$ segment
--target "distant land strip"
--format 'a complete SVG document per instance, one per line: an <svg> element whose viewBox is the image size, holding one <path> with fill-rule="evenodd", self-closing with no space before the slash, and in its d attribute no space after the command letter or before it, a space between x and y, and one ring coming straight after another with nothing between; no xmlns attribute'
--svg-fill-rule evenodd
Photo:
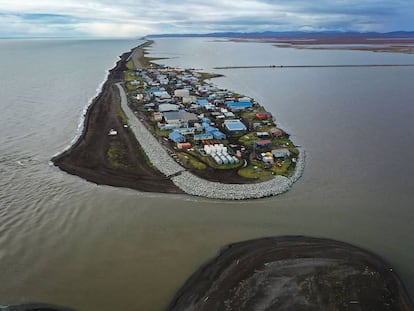
<svg viewBox="0 0 414 311"><path fill-rule="evenodd" d="M344 64L338 65L332 64L334 65L262 65L240 66L227 66L215 67L212 69L244 69L265 68L344 68L367 67L414 67L414 64Z"/></svg>

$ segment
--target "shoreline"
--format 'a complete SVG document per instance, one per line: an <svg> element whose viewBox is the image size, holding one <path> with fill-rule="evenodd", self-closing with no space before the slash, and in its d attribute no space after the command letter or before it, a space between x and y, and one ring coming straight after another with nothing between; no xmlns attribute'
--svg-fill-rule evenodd
<svg viewBox="0 0 414 311"><path fill-rule="evenodd" d="M244 37L231 38L227 38L226 41L241 42L246 42L269 43L278 48L288 48L318 50L334 50L357 51L368 51L378 53L391 53L414 54L414 34L402 34L398 35L388 34L328 34L306 33L301 34L281 35L276 34L272 36L248 35Z"/></svg>
<svg viewBox="0 0 414 311"><path fill-rule="evenodd" d="M135 138L125 129L122 133L123 142L129 147L129 160L135 166L131 169L119 168L112 167L106 158L108 144L110 139L107 134L108 122L122 130L123 123L116 114L114 102L119 102L118 96L114 83L122 81L127 59L134 50L149 43L146 42L128 52L123 53L115 63L114 67L109 70L105 81L101 83L100 91L90 102L83 114L83 126L80 134L73 139L71 144L60 153L52 157L51 162L60 169L65 172L82 178L99 185L105 185L128 188L146 192L174 193L183 194L170 180L154 169L145 160L145 156L140 152L141 148Z"/></svg>
<svg viewBox="0 0 414 311"><path fill-rule="evenodd" d="M124 82L123 75L128 68L128 63L132 61L135 66L148 65L152 59L146 57L144 48L152 44L152 41L147 41L120 56L114 67L108 71L107 79L102 84L101 90L88 107L84 116L84 125L81 133L73 144L69 146L62 152L51 159L53 164L66 172L80 177L97 184L124 187L146 192L186 194L213 199L232 200L254 199L274 196L287 192L298 179L302 176L305 164L305 151L300 147L298 161L293 176L289 177L279 176L263 182L241 184L212 181L199 177L180 165L169 155L163 157L163 164L168 162L171 169L163 169L163 165L154 163L162 152L167 153L157 137L150 133L141 138L142 130L134 133L131 122L140 122L142 127L147 128L138 119L129 108L124 89L119 84ZM128 147L124 150L127 158L116 168L108 159L108 155L114 143ZM117 115L116 106L120 106L123 113L127 115L129 120L125 123L124 117ZM107 134L112 129L116 129L119 134L115 140ZM155 142L149 150L147 143L150 138Z"/></svg>
<svg viewBox="0 0 414 311"><path fill-rule="evenodd" d="M413 310L412 301L398 274L387 261L372 252L350 244L330 239L301 236L282 236L280 237L269 237L233 243L221 248L215 256L204 263L189 277L175 295L166 309L170 311L187 310L240 310L297 310L310 310L331 309L333 304L340 310Z"/></svg>

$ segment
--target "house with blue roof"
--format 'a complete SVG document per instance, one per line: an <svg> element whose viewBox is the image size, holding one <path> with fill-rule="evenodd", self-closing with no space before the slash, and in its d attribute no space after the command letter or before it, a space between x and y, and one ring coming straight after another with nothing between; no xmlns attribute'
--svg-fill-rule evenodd
<svg viewBox="0 0 414 311"><path fill-rule="evenodd" d="M229 101L230 102L226 102L227 107L233 111L238 110L244 110L250 108L254 107L253 106L252 102L248 102L248 101L241 102Z"/></svg>
<svg viewBox="0 0 414 311"><path fill-rule="evenodd" d="M225 120L224 122L224 126L227 130L228 132L233 133L243 133L247 131L247 127L239 120Z"/></svg>
<svg viewBox="0 0 414 311"><path fill-rule="evenodd" d="M170 133L169 135L169 139L176 143L182 143L186 141L186 140L185 136L179 133L174 131L175 132Z"/></svg>
<svg viewBox="0 0 414 311"><path fill-rule="evenodd" d="M210 133L217 131L218 129L209 125L210 124L203 123L203 125L205 132Z"/></svg>
<svg viewBox="0 0 414 311"><path fill-rule="evenodd" d="M199 99L196 101L198 105L204 106L205 105L209 104L209 101L207 99L201 98L203 99Z"/></svg>
<svg viewBox="0 0 414 311"><path fill-rule="evenodd" d="M214 139L223 140L225 140L227 138L225 134L218 130L215 131L210 133L213 135Z"/></svg>
<svg viewBox="0 0 414 311"><path fill-rule="evenodd" d="M209 140L213 139L214 136L210 133L206 133L204 134L198 134L194 135L194 141L198 141Z"/></svg>

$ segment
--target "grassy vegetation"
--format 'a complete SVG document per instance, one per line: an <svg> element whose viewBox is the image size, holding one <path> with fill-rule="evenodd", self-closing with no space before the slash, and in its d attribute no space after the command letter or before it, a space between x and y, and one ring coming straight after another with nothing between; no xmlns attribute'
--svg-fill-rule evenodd
<svg viewBox="0 0 414 311"><path fill-rule="evenodd" d="M127 83L125 84L127 89L131 94L132 92L134 96L135 95L137 94L137 87L127 82Z"/></svg>
<svg viewBox="0 0 414 311"><path fill-rule="evenodd" d="M257 179L263 181L271 179L274 175L270 169L267 169L263 168L263 166L262 162L256 161L252 161L250 165L244 168L241 168L238 172L238 174L242 177L254 179Z"/></svg>
<svg viewBox="0 0 414 311"><path fill-rule="evenodd" d="M287 159L282 162L282 160L277 160L276 163L278 162L282 165L280 167L277 165L272 166L271 171L275 173L276 175L280 175L288 177L290 174L290 169L292 164L292 160L291 159Z"/></svg>
<svg viewBox="0 0 414 311"><path fill-rule="evenodd" d="M110 143L110 146L107 152L107 154L108 160L111 166L117 168L129 168L127 147L119 140L115 140Z"/></svg>
<svg viewBox="0 0 414 311"><path fill-rule="evenodd" d="M135 66L133 61L131 60L126 63L126 67L130 70L135 69Z"/></svg>
<svg viewBox="0 0 414 311"><path fill-rule="evenodd" d="M169 135L172 131L173 130L162 130L156 125L154 125L154 129L157 135L161 137L168 137Z"/></svg>
<svg viewBox="0 0 414 311"><path fill-rule="evenodd" d="M259 141L260 139L257 137L255 132L251 132L251 133L244 135L243 136L239 138L239 143L249 148L253 148L253 145L254 143Z"/></svg>
<svg viewBox="0 0 414 311"><path fill-rule="evenodd" d="M182 152L176 153L183 164L199 170L205 170L207 167L207 165L201 162L197 159L191 155L184 152Z"/></svg>
<svg viewBox="0 0 414 311"><path fill-rule="evenodd" d="M221 77L224 75L220 74L211 73L203 72L197 72L200 74L200 78L203 80L211 79L214 78Z"/></svg>
<svg viewBox="0 0 414 311"><path fill-rule="evenodd" d="M278 160L269 168L265 168L263 162L257 160L253 161L247 167L239 169L238 174L241 176L247 178L262 180L262 181L270 179L276 175L281 175L286 177L290 176L293 170L293 164L291 159L284 160ZM281 165L277 165L278 162Z"/></svg>
<svg viewBox="0 0 414 311"><path fill-rule="evenodd" d="M123 124L128 124L128 119L125 113L122 109L120 104L118 104L116 110L116 112L118 116L121 120Z"/></svg>
<svg viewBox="0 0 414 311"><path fill-rule="evenodd" d="M138 78L135 74L135 72L131 70L127 71L125 73L125 81L129 82L130 81L137 80Z"/></svg>

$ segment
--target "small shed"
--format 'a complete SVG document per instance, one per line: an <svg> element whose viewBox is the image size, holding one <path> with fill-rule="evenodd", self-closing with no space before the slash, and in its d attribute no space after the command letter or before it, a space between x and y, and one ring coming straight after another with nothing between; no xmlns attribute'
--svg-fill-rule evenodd
<svg viewBox="0 0 414 311"><path fill-rule="evenodd" d="M163 114L159 112L155 112L154 111L153 116L154 121L158 122L162 120L163 116Z"/></svg>
<svg viewBox="0 0 414 311"><path fill-rule="evenodd" d="M173 132L169 134L169 139L176 143L182 143L186 141L186 138L181 134L177 132Z"/></svg>
<svg viewBox="0 0 414 311"><path fill-rule="evenodd" d="M177 146L178 149L188 149L192 148L192 147L191 143L187 142L183 143L178 143Z"/></svg>
<svg viewBox="0 0 414 311"><path fill-rule="evenodd" d="M256 135L257 137L262 138L268 138L270 136L268 132L257 132Z"/></svg>
<svg viewBox="0 0 414 311"><path fill-rule="evenodd" d="M205 132L210 133L212 133L218 130L217 128L209 125L210 124L203 123L203 124L205 131Z"/></svg>
<svg viewBox="0 0 414 311"><path fill-rule="evenodd" d="M144 109L155 109L155 103L149 103L144 105Z"/></svg>
<svg viewBox="0 0 414 311"><path fill-rule="evenodd" d="M236 115L232 112L224 112L224 116L227 118L234 118L235 116Z"/></svg>
<svg viewBox="0 0 414 311"><path fill-rule="evenodd" d="M213 135L214 139L223 140L224 140L226 139L226 135L220 131L217 130L217 131L212 132L211 134Z"/></svg>
<svg viewBox="0 0 414 311"><path fill-rule="evenodd" d="M269 134L274 137L280 137L284 135L284 133L281 129L275 128L273 128L269 130Z"/></svg>
<svg viewBox="0 0 414 311"><path fill-rule="evenodd" d="M256 113L256 117L261 120L270 120L272 118L272 114L268 112L263 112L265 113Z"/></svg>
<svg viewBox="0 0 414 311"><path fill-rule="evenodd" d="M260 148L266 148L271 146L272 145L272 141L270 140L261 140L256 142L255 143L255 147Z"/></svg>
<svg viewBox="0 0 414 311"><path fill-rule="evenodd" d="M199 99L195 102L198 104L202 106L209 104L209 101L207 99L201 98L203 99Z"/></svg>
<svg viewBox="0 0 414 311"><path fill-rule="evenodd" d="M286 158L290 157L290 151L286 148L279 148L281 149L276 149L271 151L272 153L275 158Z"/></svg>

